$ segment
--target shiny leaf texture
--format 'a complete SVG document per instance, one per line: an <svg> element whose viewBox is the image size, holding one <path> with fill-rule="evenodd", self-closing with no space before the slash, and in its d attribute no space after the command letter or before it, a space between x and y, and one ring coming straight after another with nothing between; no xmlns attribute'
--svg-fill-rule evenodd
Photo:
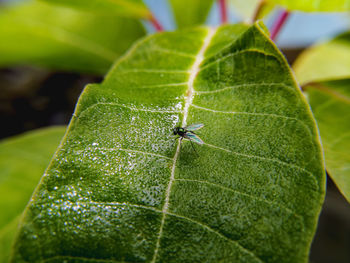
<svg viewBox="0 0 350 263"><path fill-rule="evenodd" d="M142 0L41 0L41 1L70 7L80 9L92 11L99 13L113 13L119 16L123 16L128 17L149 19L151 17L151 13Z"/></svg>
<svg viewBox="0 0 350 263"><path fill-rule="evenodd" d="M44 171L47 167L64 134L66 127L52 127L29 132L25 134L2 140L0 143L0 231L0 262L4 263L9 261L10 252L10 248L14 238L20 216L28 202Z"/></svg>
<svg viewBox="0 0 350 263"><path fill-rule="evenodd" d="M346 199L350 202L350 116L350 79L333 81L317 83L313 83L305 87L306 92L320 131L323 147L324 147L327 171Z"/></svg>
<svg viewBox="0 0 350 263"><path fill-rule="evenodd" d="M54 69L101 74L105 74L113 62L136 40L146 34L139 21L118 17L113 14L109 15L94 14L94 12L80 11L48 4L38 1L26 1L23 3L0 9L0 66L8 66L16 64L32 64Z"/></svg>
<svg viewBox="0 0 350 263"><path fill-rule="evenodd" d="M332 80L347 78L350 78L350 32L343 34L328 42L307 49L298 57L293 66L295 72L298 80L301 84L305 84L309 82Z"/></svg>
<svg viewBox="0 0 350 263"><path fill-rule="evenodd" d="M177 28L181 28L180 29L188 27L192 27L195 25L204 24L206 20L210 10L215 0L193 0L189 1L185 0L169 0L173 11L176 22Z"/></svg>
<svg viewBox="0 0 350 263"><path fill-rule="evenodd" d="M87 86L80 99L65 139L58 151L26 210L15 246L12 262L97 262L101 261L129 262L307 262L309 249L325 193L325 175L316 126L308 106L293 78L287 62L266 34L262 23L250 27L243 25L229 25L216 28L197 28L184 31L155 34L140 41L116 64L101 84ZM205 144L196 146L196 155L189 141L175 140L171 130L176 126L199 123L206 125L197 132Z"/></svg>

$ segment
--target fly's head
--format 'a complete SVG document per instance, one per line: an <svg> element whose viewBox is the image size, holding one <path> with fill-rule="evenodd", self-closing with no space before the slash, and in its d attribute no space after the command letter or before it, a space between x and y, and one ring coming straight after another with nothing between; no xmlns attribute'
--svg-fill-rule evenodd
<svg viewBox="0 0 350 263"><path fill-rule="evenodd" d="M176 135L178 134L179 127L175 127L174 129L173 127L173 134Z"/></svg>

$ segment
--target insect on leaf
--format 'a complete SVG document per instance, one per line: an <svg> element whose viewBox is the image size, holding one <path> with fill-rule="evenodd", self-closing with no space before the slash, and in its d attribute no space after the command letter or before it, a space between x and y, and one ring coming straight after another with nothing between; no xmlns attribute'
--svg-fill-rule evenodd
<svg viewBox="0 0 350 263"><path fill-rule="evenodd" d="M25 212L14 249L12 262L96 261L133 262L257 262L283 263L307 262L310 246L315 230L325 191L325 174L317 129L309 107L299 89L283 56L266 34L264 26L259 23L252 25L228 25L215 28L202 27L183 31L154 34L137 43L111 70L102 84L87 86L80 98L66 136ZM199 157L193 158L192 144L173 140L170 132L179 122L183 128L192 123L205 123L200 135L205 143L196 149Z"/></svg>

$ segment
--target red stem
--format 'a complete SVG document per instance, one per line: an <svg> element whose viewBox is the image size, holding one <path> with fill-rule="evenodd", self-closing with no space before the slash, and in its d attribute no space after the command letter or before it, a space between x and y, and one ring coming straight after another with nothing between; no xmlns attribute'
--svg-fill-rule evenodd
<svg viewBox="0 0 350 263"><path fill-rule="evenodd" d="M164 30L163 27L156 18L152 15L149 20L157 32L163 31Z"/></svg>
<svg viewBox="0 0 350 263"><path fill-rule="evenodd" d="M227 18L227 7L226 0L219 0L220 15L221 19L221 23L223 24L227 23L228 19Z"/></svg>
<svg viewBox="0 0 350 263"><path fill-rule="evenodd" d="M258 20L259 17L261 12L262 12L266 4L266 1L264 0L260 0L259 3L258 3L252 18L252 23L253 23Z"/></svg>
<svg viewBox="0 0 350 263"><path fill-rule="evenodd" d="M288 11L284 10L279 14L279 15L272 27L271 32L270 38L273 40L275 40L278 34L280 33L281 29L285 23L290 14Z"/></svg>

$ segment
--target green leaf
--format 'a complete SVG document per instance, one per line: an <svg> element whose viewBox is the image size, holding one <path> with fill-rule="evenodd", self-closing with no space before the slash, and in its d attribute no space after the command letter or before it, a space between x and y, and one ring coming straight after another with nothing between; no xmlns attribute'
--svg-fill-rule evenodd
<svg viewBox="0 0 350 263"><path fill-rule="evenodd" d="M350 89L350 79L345 80L329 81L328 82L314 83L305 87L306 92L319 128L325 153L327 171L346 199L350 202L350 156L349 152L350 146Z"/></svg>
<svg viewBox="0 0 350 263"><path fill-rule="evenodd" d="M329 174L347 200L350 201L350 184L349 180L350 174L349 170L350 158L348 152L350 141L348 134L350 117L350 96L349 92L350 80L350 33L348 32L337 37L329 42L309 48L301 54L293 66L297 77L307 94L316 119L319 127L325 153L326 165Z"/></svg>
<svg viewBox="0 0 350 263"><path fill-rule="evenodd" d="M295 10L307 12L339 12L350 11L350 0L264 0L269 3L281 6L291 11L295 11Z"/></svg>
<svg viewBox="0 0 350 263"><path fill-rule="evenodd" d="M293 68L299 82L303 84L314 81L320 81L350 78L350 31L337 37L329 42L312 47L303 52L294 63Z"/></svg>
<svg viewBox="0 0 350 263"><path fill-rule="evenodd" d="M155 34L137 43L112 69L102 84L88 86L82 94L65 140L61 145L25 213L15 247L12 262L96 262L100 260L120 262L307 262L308 253L325 193L325 177L322 156L316 126L308 105L297 86L285 59L271 41L259 23L249 27L242 25L229 25L216 28L197 28L184 31ZM198 155L193 150L189 141L176 141L171 134L174 126L201 123L206 126L197 132L205 144L194 146Z"/></svg>
<svg viewBox="0 0 350 263"><path fill-rule="evenodd" d="M10 251L10 247L14 240L18 222L21 214L29 200L34 188L38 183L41 176L48 165L53 154L65 132L65 127L54 127L33 131L1 141L0 144L0 227L0 262L4 263L9 261Z"/></svg>
<svg viewBox="0 0 350 263"><path fill-rule="evenodd" d="M350 0L264 0L263 7L260 11L259 19L265 16L269 13L276 7L282 7L290 11L318 12L339 12L350 11ZM259 3L263 0L229 0L232 5L232 10L237 13L244 18L245 21L248 21L253 18Z"/></svg>
<svg viewBox="0 0 350 263"><path fill-rule="evenodd" d="M189 1L185 0L169 0L170 3L173 10L177 26L180 29L188 27L192 27L196 25L204 24L206 20L210 10L213 4L214 0L193 0Z"/></svg>
<svg viewBox="0 0 350 263"><path fill-rule="evenodd" d="M124 16L128 17L149 19L151 17L151 13L142 0L40 0L42 1L55 4L86 10L103 13L113 13L119 16Z"/></svg>
<svg viewBox="0 0 350 263"><path fill-rule="evenodd" d="M5 8L0 10L0 33L1 37L0 46L0 66L7 66L17 64L32 64L47 67L54 69L102 74L106 73L113 62L137 39L145 34L144 30L138 21L125 18L120 18L113 15L99 15L91 12L79 11L68 8L59 7L41 2L34 2L30 1L23 4Z"/></svg>

